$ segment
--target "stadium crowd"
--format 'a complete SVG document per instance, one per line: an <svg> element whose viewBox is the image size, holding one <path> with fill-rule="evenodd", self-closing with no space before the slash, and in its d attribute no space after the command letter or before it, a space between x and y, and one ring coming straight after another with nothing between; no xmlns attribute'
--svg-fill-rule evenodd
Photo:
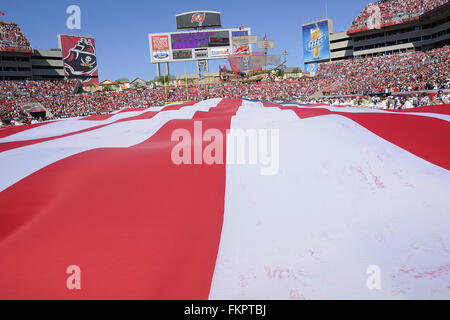
<svg viewBox="0 0 450 320"><path fill-rule="evenodd" d="M14 23L6 22L0 22L0 50L13 50L17 49L22 50L31 50L31 46L29 42L18 25Z"/></svg>
<svg viewBox="0 0 450 320"><path fill-rule="evenodd" d="M371 3L363 10L353 22L348 31L353 32L360 29L369 28L378 23L382 25L380 26L398 24L413 19L417 18L424 14L444 5L448 4L450 0L383 0Z"/></svg>
<svg viewBox="0 0 450 320"><path fill-rule="evenodd" d="M394 95L372 95L358 96L338 97L334 98L330 97L326 97L322 98L309 100L308 103L319 104L328 104L334 106L343 106L358 107L378 109L389 110L394 110L409 109L424 106L446 104L450 104L450 93L445 93L441 89L437 94L431 95L424 93L418 93Z"/></svg>
<svg viewBox="0 0 450 320"><path fill-rule="evenodd" d="M344 60L320 65L316 78L321 88L328 93L344 95L345 94L357 94L380 93L386 92L387 90L395 92L440 89L447 89L450 76L449 72L450 68L450 46L444 46L444 47L425 52L411 52L387 56L381 56L358 59ZM337 79L330 87L325 87L330 83L330 79Z"/></svg>
<svg viewBox="0 0 450 320"><path fill-rule="evenodd" d="M320 65L315 78L286 79L281 81L239 82L227 82L189 87L189 100L198 101L211 98L243 98L267 101L280 101L306 103L324 103L386 109L398 109L437 104L449 104L449 96L446 89L450 89L450 45L427 52L412 52L394 55L339 61ZM152 89L132 89L121 92L102 92L73 94L76 82L67 80L58 82L46 81L0 81L0 120L14 119L21 123L32 121L22 111L22 105L33 102L40 103L57 118L80 116L102 113L109 113L122 108L132 108L164 105L168 103L186 101L187 97L185 86L167 88L159 87ZM424 90L438 90L438 94L431 95L419 93L413 93ZM310 98L320 91L326 96L322 98ZM402 92L414 92L407 95Z"/></svg>

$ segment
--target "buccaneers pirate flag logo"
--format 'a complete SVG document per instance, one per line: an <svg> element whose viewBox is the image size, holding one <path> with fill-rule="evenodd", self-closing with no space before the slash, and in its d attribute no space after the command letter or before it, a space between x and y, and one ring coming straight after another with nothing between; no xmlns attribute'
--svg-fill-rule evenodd
<svg viewBox="0 0 450 320"><path fill-rule="evenodd" d="M194 22L198 23L198 25L200 28L203 24L205 20L205 14L203 13L197 13L192 15L191 23L195 23Z"/></svg>
<svg viewBox="0 0 450 320"><path fill-rule="evenodd" d="M72 77L87 78L83 81L88 82L97 70L97 61L96 56L95 47L90 39L84 38L80 38L78 42L74 47L70 48L68 55L64 59L64 64L66 76Z"/></svg>

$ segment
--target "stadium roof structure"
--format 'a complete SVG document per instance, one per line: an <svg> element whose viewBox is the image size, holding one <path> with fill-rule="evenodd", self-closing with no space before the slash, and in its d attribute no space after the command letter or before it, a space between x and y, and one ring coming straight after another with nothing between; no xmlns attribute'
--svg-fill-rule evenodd
<svg viewBox="0 0 450 320"><path fill-rule="evenodd" d="M213 11L198 10L196 11L191 11L178 14L175 16L182 16L188 14L193 14L198 12L205 13L210 13L221 14L221 12Z"/></svg>

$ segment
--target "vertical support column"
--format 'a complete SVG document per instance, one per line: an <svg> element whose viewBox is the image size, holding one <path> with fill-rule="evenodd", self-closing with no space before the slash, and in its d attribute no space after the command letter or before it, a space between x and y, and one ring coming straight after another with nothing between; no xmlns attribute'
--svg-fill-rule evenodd
<svg viewBox="0 0 450 320"><path fill-rule="evenodd" d="M160 63L157 63L157 76L158 78L161 77L161 68Z"/></svg>
<svg viewBox="0 0 450 320"><path fill-rule="evenodd" d="M198 74L200 79L203 79L204 75L204 74L209 72L209 61L207 60L197 60L197 68Z"/></svg>

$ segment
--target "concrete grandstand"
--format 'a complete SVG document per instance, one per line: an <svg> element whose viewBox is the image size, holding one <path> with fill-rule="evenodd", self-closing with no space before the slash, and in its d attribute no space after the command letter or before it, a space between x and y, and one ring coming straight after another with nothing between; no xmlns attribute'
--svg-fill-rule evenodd
<svg viewBox="0 0 450 320"><path fill-rule="evenodd" d="M57 49L45 50L37 49L33 49L26 36L18 25L13 22L0 21L0 80L63 80L64 74L61 50Z"/></svg>
<svg viewBox="0 0 450 320"><path fill-rule="evenodd" d="M369 4L354 21L347 31L341 31L330 34L330 61L336 61L346 59L370 57L381 55L401 53L412 51L425 51L450 44L450 9L449 0L429 0L425 1L417 0L400 1L396 0L385 0ZM377 19L370 19L375 15ZM378 14L375 8L379 8Z"/></svg>

